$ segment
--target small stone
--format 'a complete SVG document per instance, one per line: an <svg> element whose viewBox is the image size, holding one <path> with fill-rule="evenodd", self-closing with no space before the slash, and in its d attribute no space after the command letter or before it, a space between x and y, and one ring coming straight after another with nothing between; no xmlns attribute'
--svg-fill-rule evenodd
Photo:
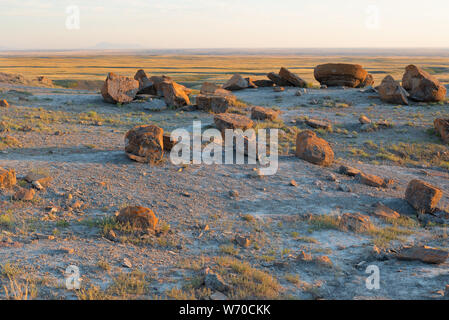
<svg viewBox="0 0 449 320"><path fill-rule="evenodd" d="M39 181L33 181L32 184L33 187L38 190L43 190L44 188L40 183Z"/></svg>
<svg viewBox="0 0 449 320"><path fill-rule="evenodd" d="M381 218L388 219L398 219L400 216L401 215L397 212L388 207L381 203L378 203L376 206L374 211L373 214L374 215Z"/></svg>
<svg viewBox="0 0 449 320"><path fill-rule="evenodd" d="M357 233L361 233L369 231L373 229L374 227L370 220L371 219L367 216L363 215L359 213L345 213L340 219L340 223L343 228L349 231L352 231Z"/></svg>
<svg viewBox="0 0 449 320"><path fill-rule="evenodd" d="M364 115L361 115L359 119L359 121L362 125L365 124L371 124L372 122L369 118Z"/></svg>
<svg viewBox="0 0 449 320"><path fill-rule="evenodd" d="M13 199L17 201L31 201L33 200L35 195L35 190L33 189L29 189L21 188L13 195Z"/></svg>
<svg viewBox="0 0 449 320"><path fill-rule="evenodd" d="M307 125L313 128L320 129L330 130L332 129L332 125L329 122L321 120L313 119L308 119L305 121Z"/></svg>
<svg viewBox="0 0 449 320"><path fill-rule="evenodd" d="M4 100L0 100L0 107L9 107L9 103L7 101L3 99Z"/></svg>
<svg viewBox="0 0 449 320"><path fill-rule="evenodd" d="M218 291L214 292L214 293L210 295L210 299L214 301L224 301L228 300L228 297L222 293Z"/></svg>
<svg viewBox="0 0 449 320"><path fill-rule="evenodd" d="M324 267L331 267L334 265L328 256L322 256L314 259L314 262Z"/></svg>
<svg viewBox="0 0 449 320"><path fill-rule="evenodd" d="M229 196L232 198L238 198L239 196L239 192L236 190L232 190L229 192Z"/></svg>
<svg viewBox="0 0 449 320"><path fill-rule="evenodd" d="M204 282L206 287L212 290L222 292L226 292L228 291L229 287L224 281L221 276L209 270L208 270L205 276Z"/></svg>
<svg viewBox="0 0 449 320"><path fill-rule="evenodd" d="M339 168L339 173L342 174L353 177L357 176L361 171L355 168L349 166L343 165Z"/></svg>
<svg viewBox="0 0 449 320"><path fill-rule="evenodd" d="M250 238L244 237L237 235L235 239L236 243L241 246L245 248L248 248L250 246L251 242Z"/></svg>
<svg viewBox="0 0 449 320"><path fill-rule="evenodd" d="M352 188L346 184L340 184L339 183L338 188L339 191L351 193L352 192Z"/></svg>
<svg viewBox="0 0 449 320"><path fill-rule="evenodd" d="M305 262L309 262L313 260L312 254L308 253L304 251L301 251L298 255L297 260L300 261Z"/></svg>
<svg viewBox="0 0 449 320"><path fill-rule="evenodd" d="M296 181L295 180L291 180L290 183L291 186L297 187L298 185Z"/></svg>
<svg viewBox="0 0 449 320"><path fill-rule="evenodd" d="M377 176L373 175L366 174L361 172L357 176L360 182L368 186L380 188L383 188L387 186L387 184L384 179Z"/></svg>
<svg viewBox="0 0 449 320"><path fill-rule="evenodd" d="M276 87L275 86L273 90L275 90L273 91L280 93L278 92L282 92L286 90L284 89L286 88L277 86Z"/></svg>
<svg viewBox="0 0 449 320"><path fill-rule="evenodd" d="M128 258L124 258L122 265L127 268L132 269L133 265L132 264Z"/></svg>

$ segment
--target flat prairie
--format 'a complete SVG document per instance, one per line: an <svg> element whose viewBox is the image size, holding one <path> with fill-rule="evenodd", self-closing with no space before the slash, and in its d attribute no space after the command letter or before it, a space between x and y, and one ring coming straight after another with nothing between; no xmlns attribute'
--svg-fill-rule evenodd
<svg viewBox="0 0 449 320"><path fill-rule="evenodd" d="M402 77L406 65L415 64L422 67L427 71L436 76L444 83L449 83L449 57L426 56L378 56L309 56L305 55L295 56L284 55L276 56L238 55L220 56L202 55L172 55L168 56L138 55L95 55L91 54L78 56L61 54L56 56L40 55L36 54L31 56L17 55L0 55L0 72L18 73L28 77L46 76L63 86L70 87L76 86L76 80L104 80L107 73L112 71L122 75L133 76L137 69L144 69L149 75L167 75L184 85L196 89L205 81L223 83L235 73L254 77L255 79L264 78L268 72L277 71L283 66L291 70L307 81L313 84L318 84L313 77L313 70L317 65L330 62L353 63L360 64L372 74L378 84L388 73L399 81Z"/></svg>

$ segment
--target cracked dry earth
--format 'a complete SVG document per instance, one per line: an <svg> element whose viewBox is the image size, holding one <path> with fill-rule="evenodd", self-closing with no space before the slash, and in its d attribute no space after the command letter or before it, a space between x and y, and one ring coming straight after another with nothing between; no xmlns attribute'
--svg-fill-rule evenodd
<svg viewBox="0 0 449 320"><path fill-rule="evenodd" d="M137 124L155 123L168 132L177 128L191 128L193 120L201 120L205 128L213 123L213 114L165 109L158 101L140 100L121 107L104 103L99 94L85 91L4 86L2 95L12 106L1 110L1 117L8 130L0 135L14 137L21 145L4 145L0 158L0 167L15 169L19 179L31 171L44 172L53 178L47 189L39 191L32 202L12 201L12 191L2 190L0 201L0 262L2 266L0 298L10 298L14 288L29 286L31 299L209 299L216 290L203 285L204 269L208 268L220 274L229 286L227 298L254 299L441 299L449 278L448 263L433 265L376 255L373 248L392 249L416 243L449 250L446 224L421 224L404 198L405 189L411 180L418 178L440 187L445 193L439 207L445 209L448 203L449 174L441 152L448 149L430 131L435 117L447 115L448 104L397 106L384 104L372 94L355 89L310 90L299 98L294 88L278 94L271 89L254 89L237 92L238 98L249 104L276 107L283 111L281 128L286 132L308 128L302 121L306 118L325 119L333 124L333 131L316 130L318 134L330 142L336 154L336 163L325 169L294 157L294 142L286 138L276 176L258 177L254 165L203 165L175 166L168 160L156 167L128 160L124 152L124 133ZM153 208L163 230L157 234L138 234L115 230L116 238L109 235L111 219L119 209L129 204ZM370 214L379 200L404 216L401 224L370 218L379 232L366 234L341 231L332 224L333 219L345 213ZM337 172L340 164L347 164L368 173L395 180L395 184L387 189L369 187ZM82 279L81 291L67 290L64 284L64 272L69 265L79 266ZM374 120L388 120L393 127L363 133L357 120L362 113ZM409 161L384 156L392 144L408 146L417 152ZM376 265L380 270L380 290L368 290L366 267ZM317 258L327 256L332 263L303 262L296 259L302 250ZM418 147L423 144L439 151L438 159L424 156ZM234 242L236 236L247 236L252 242L245 248Z"/></svg>

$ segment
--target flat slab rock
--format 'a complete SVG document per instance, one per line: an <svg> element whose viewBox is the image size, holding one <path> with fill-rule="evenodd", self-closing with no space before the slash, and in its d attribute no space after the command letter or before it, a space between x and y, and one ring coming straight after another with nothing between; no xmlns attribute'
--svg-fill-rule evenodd
<svg viewBox="0 0 449 320"><path fill-rule="evenodd" d="M397 255L398 260L414 261L415 260L431 264L441 264L446 262L449 257L449 252L442 250L437 249L424 246L425 247L411 247L402 249Z"/></svg>

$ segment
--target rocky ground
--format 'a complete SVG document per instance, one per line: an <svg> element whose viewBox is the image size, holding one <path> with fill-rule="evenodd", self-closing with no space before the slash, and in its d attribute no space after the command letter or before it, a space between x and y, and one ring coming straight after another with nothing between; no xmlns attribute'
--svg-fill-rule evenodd
<svg viewBox="0 0 449 320"><path fill-rule="evenodd" d="M238 99L247 104L273 107L283 112L280 121L259 123L258 127L274 127L282 129L279 168L277 175L261 177L256 174L255 165L200 165L174 166L168 159L156 167L130 161L124 152L124 134L137 124L155 123L168 132L178 128L191 129L193 120L201 120L204 127L213 125L213 114L167 109L162 101L141 99L124 106L106 104L98 93L62 89L27 87L3 84L1 97L9 102L10 107L1 109L1 141L0 168L15 169L19 179L31 172L52 178L50 183L29 202L13 200L14 190L3 190L0 197L0 298L68 299L207 299L223 297L249 299L442 299L449 280L448 262L437 265L397 259L396 253L404 246L424 245L449 251L447 219L423 221L403 198L408 184L412 179L421 179L443 189L444 195L438 206L444 211L448 207L449 167L448 147L441 142L432 129L434 118L447 116L448 103L398 106L382 103L376 94L358 89L308 89L299 97L295 88L276 93L272 88L249 89L236 92ZM310 127L305 122L310 119L327 120L333 128L313 130L329 142L335 151L336 162L328 169L314 165L294 157L296 132ZM122 229L114 223L115 213L129 204L152 208L160 221L157 233L144 234ZM368 232L345 231L337 218L346 213L372 214L378 201L401 213L400 219L386 221L370 216L374 228ZM339 167L344 164L395 182L386 188L377 188L364 185L354 178L339 173ZM64 283L65 269L71 265L78 266L82 277L81 291L67 290ZM380 290L370 290L366 287L367 269L372 264L380 269ZM358 123L362 114L380 125L368 127Z"/></svg>

